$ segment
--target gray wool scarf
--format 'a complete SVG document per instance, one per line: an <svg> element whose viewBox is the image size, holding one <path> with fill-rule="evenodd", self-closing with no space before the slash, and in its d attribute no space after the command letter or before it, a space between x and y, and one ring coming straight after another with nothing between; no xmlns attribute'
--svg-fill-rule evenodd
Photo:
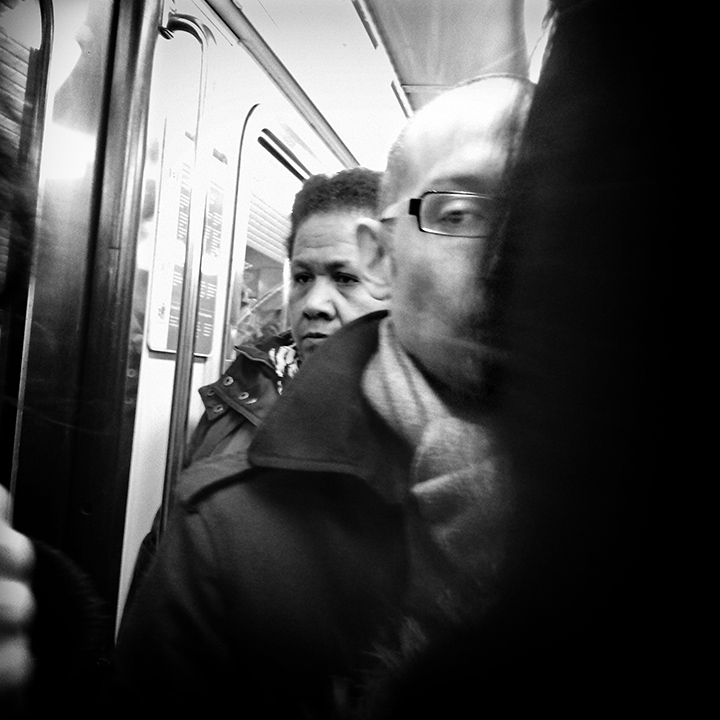
<svg viewBox="0 0 720 720"><path fill-rule="evenodd" d="M489 432L481 424L456 418L398 343L390 316L380 324L379 347L363 374L362 388L367 400L396 433L408 441L415 450L410 475L410 493L416 504L420 521L426 528L434 543L459 576L481 587L491 587L502 559L511 500L510 487L503 481Z"/></svg>

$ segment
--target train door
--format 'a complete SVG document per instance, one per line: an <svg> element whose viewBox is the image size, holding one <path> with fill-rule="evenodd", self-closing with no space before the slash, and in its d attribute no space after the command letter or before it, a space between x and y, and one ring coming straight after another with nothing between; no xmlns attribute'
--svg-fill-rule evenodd
<svg viewBox="0 0 720 720"><path fill-rule="evenodd" d="M233 360L236 345L285 329L286 271L285 243L292 201L304 178L313 173L338 171L344 164L318 137L234 35L202 3L178 2L164 21L153 59L141 213L133 296L133 334L128 359L128 374L138 382L126 397L135 407L118 601L121 612L140 544L159 508L164 508L182 467L186 442L203 409L197 388L215 380Z"/></svg>
<svg viewBox="0 0 720 720"><path fill-rule="evenodd" d="M126 338L126 272L131 255L136 195L133 166L138 154L137 137L143 124L142 93L149 29L156 25L152 2L135 9L106 0L61 2L39 1L43 51L48 59L46 81L27 86L24 106L37 108L37 177L25 187L32 196L35 223L26 238L32 238L32 267L23 297L10 310L8 360L3 392L12 402L3 407L3 439L12 438L11 453L3 452L3 471L7 472L14 495L13 523L22 531L67 553L91 574L103 596L110 597L117 570L115 537L122 526L115 489L123 470L120 427L125 419L118 389L124 385L122 361ZM27 0L4 7L4 20L34 4Z"/></svg>
<svg viewBox="0 0 720 720"><path fill-rule="evenodd" d="M354 161L339 139L315 116L310 102L302 112L290 97L304 98L286 70L268 74L269 53L257 61L258 43L251 52L204 3L190 1L132 3L82 0L69 4L41 0L50 60L46 88L35 87L33 96L45 104L36 124L44 139L39 157L37 231L35 235L32 278L18 313L1 327L4 348L14 336L8 329L21 327L6 358L18 357L13 373L3 373L4 427L3 469L14 489L14 524L22 531L65 552L88 573L113 612L122 605L138 547L181 464L183 446L201 410L196 389L215 379L232 358L234 344L271 323L284 323L284 240L292 197L309 173L336 170ZM293 92L278 88L285 80Z"/></svg>

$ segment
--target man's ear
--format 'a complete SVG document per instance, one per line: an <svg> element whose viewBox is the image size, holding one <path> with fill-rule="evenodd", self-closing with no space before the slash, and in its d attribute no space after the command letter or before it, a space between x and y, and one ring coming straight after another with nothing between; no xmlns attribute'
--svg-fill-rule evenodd
<svg viewBox="0 0 720 720"><path fill-rule="evenodd" d="M389 299L390 295L391 267L391 257L387 243L389 239L380 221L368 218L363 218L358 221L356 230L359 253L360 274L363 282L372 296L377 300L382 301Z"/></svg>

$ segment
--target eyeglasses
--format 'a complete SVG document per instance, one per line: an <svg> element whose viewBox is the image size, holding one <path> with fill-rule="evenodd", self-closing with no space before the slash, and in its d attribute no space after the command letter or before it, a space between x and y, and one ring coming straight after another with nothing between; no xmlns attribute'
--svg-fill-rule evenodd
<svg viewBox="0 0 720 720"><path fill-rule="evenodd" d="M381 221L391 220L406 214L416 216L419 230L431 234L477 238L484 238L489 235L496 209L497 201L491 196L461 191L449 192L427 191L420 197L400 201L389 207L381 216Z"/></svg>

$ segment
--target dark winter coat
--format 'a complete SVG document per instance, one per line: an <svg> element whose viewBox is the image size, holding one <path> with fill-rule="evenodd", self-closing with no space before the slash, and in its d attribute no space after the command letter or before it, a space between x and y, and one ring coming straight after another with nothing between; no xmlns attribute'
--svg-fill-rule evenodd
<svg viewBox="0 0 720 720"><path fill-rule="evenodd" d="M243 345L238 347L236 359L216 382L201 388L199 391L205 410L194 432L186 452L185 466L214 454L245 452L254 437L258 427L274 404L288 378L286 375L279 376L269 353L274 350L292 345L293 341L289 331L257 345Z"/></svg>
<svg viewBox="0 0 720 720"><path fill-rule="evenodd" d="M197 707L205 711L236 705L252 717L327 717L345 703L365 671L377 665L376 649L388 642L390 628L414 606L408 592L409 536L415 548L425 543L408 491L409 448L396 438L363 397L360 386L363 369L377 346L377 326L384 313L374 313L346 326L308 361L264 423L247 455L221 455L194 464L180 480L177 503L153 565L120 632L115 663L115 685L123 700L162 708L164 712Z"/></svg>
<svg viewBox="0 0 720 720"><path fill-rule="evenodd" d="M246 452L260 425L280 395L285 384L289 381L290 375L285 372L279 375L270 353L290 346L294 343L290 332L286 332L255 345L242 345L237 348L237 357L219 379L199 390L205 409L186 449L184 468L194 462L205 461L217 455ZM139 586L156 551L161 532L161 511L158 510L150 530L144 538L140 546L126 603L126 609L133 602Z"/></svg>

